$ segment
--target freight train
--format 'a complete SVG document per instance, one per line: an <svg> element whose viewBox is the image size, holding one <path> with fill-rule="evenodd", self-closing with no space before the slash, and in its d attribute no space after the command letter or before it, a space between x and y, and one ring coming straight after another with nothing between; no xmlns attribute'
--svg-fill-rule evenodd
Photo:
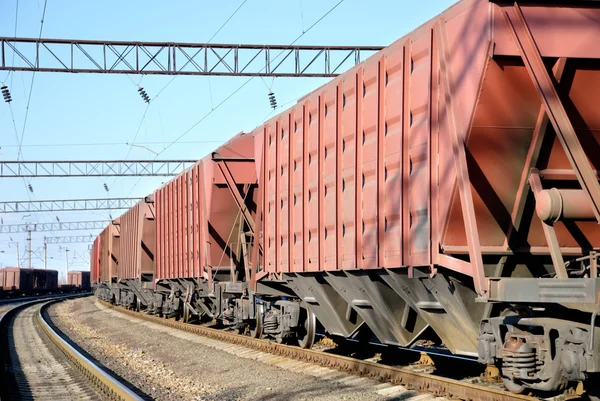
<svg viewBox="0 0 600 401"><path fill-rule="evenodd" d="M375 55L298 101L295 105L250 132L239 134L112 222L94 242L91 259L92 278L97 296L122 305L185 320L217 319L222 325L256 337L264 336L310 348L318 326L334 338L363 338L374 334L382 344L406 347L433 333L454 354L477 356L483 364L496 365L509 391L560 391L581 380L590 394L597 395L600 366L600 336L596 319L600 293L597 252L600 247L600 107L600 46L600 8L596 2L563 1L506 3L484 0L463 0Z"/></svg>
<svg viewBox="0 0 600 401"><path fill-rule="evenodd" d="M69 272L69 277L73 276L75 278L79 275L79 280L74 279L69 281L66 285L59 285L58 280L58 271L32 268L21 268L7 267L5 268L0 268L0 299L4 299L25 296L90 291L91 287L90 282L90 272Z"/></svg>

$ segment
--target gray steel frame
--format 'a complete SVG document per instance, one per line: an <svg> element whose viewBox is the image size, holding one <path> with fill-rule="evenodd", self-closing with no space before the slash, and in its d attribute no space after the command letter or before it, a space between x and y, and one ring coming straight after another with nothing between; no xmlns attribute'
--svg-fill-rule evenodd
<svg viewBox="0 0 600 401"><path fill-rule="evenodd" d="M8 161L0 162L0 178L28 177L89 177L112 176L175 176L194 164L197 160L94 160L90 161Z"/></svg>
<svg viewBox="0 0 600 401"><path fill-rule="evenodd" d="M90 235L68 236L44 237L44 241L48 244L58 244L81 243L86 243L93 242L96 236L89 234Z"/></svg>
<svg viewBox="0 0 600 401"><path fill-rule="evenodd" d="M0 70L93 73L130 74L193 75L295 77L334 77L342 71L359 63L372 54L382 49L382 46L301 46L253 44L223 44L79 40L73 39L21 38L0 37ZM16 63L25 63L20 67Z"/></svg>
<svg viewBox="0 0 600 401"><path fill-rule="evenodd" d="M46 212L71 211L96 210L109 210L128 209L132 207L144 198L99 198L97 199L82 199L60 200L21 201L10 201L0 202L0 213Z"/></svg>
<svg viewBox="0 0 600 401"><path fill-rule="evenodd" d="M39 223L18 224L10 225L0 225L0 233L21 233L31 231L37 232L54 231L86 230L102 229L111 222L109 220L100 220L96 221L87 221L65 222Z"/></svg>

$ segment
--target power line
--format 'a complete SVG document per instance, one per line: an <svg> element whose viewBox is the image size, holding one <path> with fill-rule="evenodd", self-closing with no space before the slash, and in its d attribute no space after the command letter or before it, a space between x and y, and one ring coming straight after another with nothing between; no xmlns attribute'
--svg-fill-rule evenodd
<svg viewBox="0 0 600 401"><path fill-rule="evenodd" d="M21 147L63 147L67 146L72 147L115 146L128 146L129 142L97 142L95 143L76 143L32 144L24 145ZM221 144L227 141L223 140L199 140L195 141L181 141L177 144L201 144L216 143ZM148 141L146 142L137 142L134 144L143 145L159 145L171 143L170 141ZM10 148L17 147L20 145L2 145L0 148Z"/></svg>
<svg viewBox="0 0 600 401"><path fill-rule="evenodd" d="M216 110L242 89L251 81L256 77L252 76L239 87L235 90L214 108L207 113L189 128L185 131L156 155L155 158L159 157L163 153L182 138L214 112ZM311 30L325 18L340 5L346 0L340 0L306 30L301 33L290 45L291 46L295 44L302 37ZM127 196L130 195L142 179L139 179L132 187ZM275 60L285 52L282 51L271 60Z"/></svg>
<svg viewBox="0 0 600 401"><path fill-rule="evenodd" d="M28 98L26 109L21 136L19 143L19 148L17 156L17 160L19 160L21 153L21 149L25 133L26 126L28 118L29 112L30 103L32 96L33 88L35 80L36 72L37 71L33 71ZM47 5L47 0L45 0L42 14L42 18L40 24L39 38L40 40L42 35L43 29L44 21Z"/></svg>
<svg viewBox="0 0 600 401"><path fill-rule="evenodd" d="M211 37L206 43L210 43L216 36L226 25L236 14L246 2L248 0L243 0L241 4L238 7L230 16L219 28ZM177 76L174 76L162 89L158 91L158 93L153 97L156 98L177 78ZM212 93L211 95L211 106L212 104ZM209 86L210 84L210 77L209 79Z"/></svg>
<svg viewBox="0 0 600 401"><path fill-rule="evenodd" d="M17 35L18 19L19 1L20 0L17 0L16 3L15 17L14 36L15 38ZM11 74L11 71L9 71L4 81L6 81ZM12 88L13 85L13 78L11 75L11 80L10 84ZM15 53L13 53L12 58L12 62L14 65L14 61Z"/></svg>
<svg viewBox="0 0 600 401"><path fill-rule="evenodd" d="M34 70L32 77L28 97L24 119L23 126L20 139L17 138L18 145L17 161L21 158L22 154L22 147L26 129L30 106L33 90L35 79L36 73ZM44 25L45 17L47 6L47 0L45 0L41 18L38 39L41 39L42 34ZM29 191L33 192L31 188L31 179L28 184L24 177L23 179L26 193L30 202L32 201ZM15 22L15 38L16 36L17 22ZM42 216L44 220L45 220L45 216ZM11 86L12 84L12 77L11 79ZM18 1L17 3L17 9L18 7ZM13 55L13 61L14 59L14 53Z"/></svg>

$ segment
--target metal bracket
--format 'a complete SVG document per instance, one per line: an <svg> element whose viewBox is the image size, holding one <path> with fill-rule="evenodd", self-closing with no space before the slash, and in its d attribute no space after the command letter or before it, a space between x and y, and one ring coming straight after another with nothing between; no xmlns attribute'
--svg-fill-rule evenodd
<svg viewBox="0 0 600 401"><path fill-rule="evenodd" d="M542 222L543 229L550 252L557 277L563 279L568 278L567 272L558 241L553 225L548 223ZM538 169L533 169L530 175L529 182L535 197L537 200L538 195L543 189Z"/></svg>
<svg viewBox="0 0 600 401"><path fill-rule="evenodd" d="M456 90L454 80L452 75L450 53L444 22L440 21L438 25L438 35L439 39L441 76L444 87L445 105L448 117L449 127L452 144L462 211L469 252L470 263L473 268L473 279L475 288L478 294L482 295L487 292L487 288L478 231L466 157L464 138L461 134L461 130L453 101Z"/></svg>
<svg viewBox="0 0 600 401"><path fill-rule="evenodd" d="M519 50L522 59L546 110L549 119L559 139L569 161L581 186L591 203L596 220L600 223L600 185L596 175L584 151L557 91L553 80L548 72L521 10L516 2L512 9L506 8L504 14L507 25Z"/></svg>

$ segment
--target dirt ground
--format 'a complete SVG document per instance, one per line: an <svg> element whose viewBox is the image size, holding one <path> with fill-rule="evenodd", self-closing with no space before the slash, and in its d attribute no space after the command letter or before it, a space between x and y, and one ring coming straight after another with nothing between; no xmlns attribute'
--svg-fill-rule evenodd
<svg viewBox="0 0 600 401"><path fill-rule="evenodd" d="M64 301L51 307L48 312L54 324L72 340L111 371L136 387L150 399L169 400L345 400L367 401L371 400L408 399L420 400L433 398L415 394L407 391L399 395L397 390L366 379L351 377L344 378L342 373L327 373L319 377L276 366L246 357L239 356L202 344L207 340L195 335L123 315L117 311L105 308L92 297ZM287 363L295 368L301 363ZM340 377L348 384L340 383ZM309 370L320 370L309 366Z"/></svg>

